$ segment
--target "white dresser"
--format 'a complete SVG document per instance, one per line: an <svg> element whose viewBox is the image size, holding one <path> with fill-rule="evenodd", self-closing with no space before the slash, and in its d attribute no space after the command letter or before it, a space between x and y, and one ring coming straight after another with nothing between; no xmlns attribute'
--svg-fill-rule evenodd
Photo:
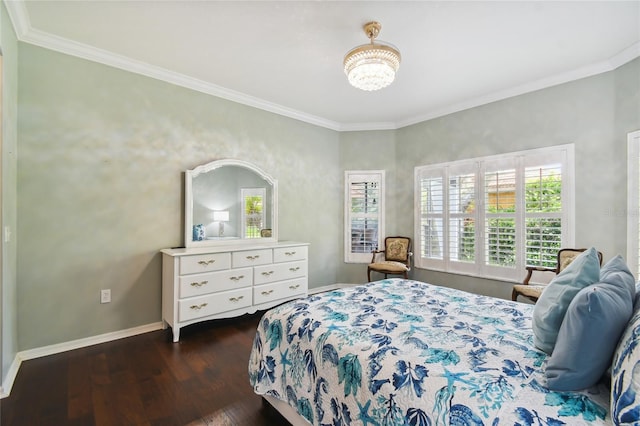
<svg viewBox="0 0 640 426"><path fill-rule="evenodd" d="M162 315L164 325L172 327L174 343L179 340L180 328L188 325L207 320L233 317L269 308L288 300L306 296L308 289L308 243L288 242L276 242L251 245L169 249L162 250L163 257L162 286Z"/></svg>

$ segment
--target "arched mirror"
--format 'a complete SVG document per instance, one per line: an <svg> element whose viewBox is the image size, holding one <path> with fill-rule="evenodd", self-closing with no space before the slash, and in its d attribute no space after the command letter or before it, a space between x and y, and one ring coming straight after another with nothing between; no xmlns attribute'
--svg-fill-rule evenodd
<svg viewBox="0 0 640 426"><path fill-rule="evenodd" d="M240 160L226 159L212 162L186 171L185 176L185 247L209 246L277 241L277 181L253 164Z"/></svg>

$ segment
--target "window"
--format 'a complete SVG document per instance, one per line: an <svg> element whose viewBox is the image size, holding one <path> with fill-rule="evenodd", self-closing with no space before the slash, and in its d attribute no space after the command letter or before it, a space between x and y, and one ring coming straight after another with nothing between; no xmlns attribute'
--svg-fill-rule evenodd
<svg viewBox="0 0 640 426"><path fill-rule="evenodd" d="M628 198L627 227L627 263L631 271L636 277L640 276L640 130L632 133L628 134Z"/></svg>
<svg viewBox="0 0 640 426"><path fill-rule="evenodd" d="M242 206L241 223L243 224L242 231L242 238L261 238L261 231L264 227L265 221L264 201L266 197L266 188L241 188Z"/></svg>
<svg viewBox="0 0 640 426"><path fill-rule="evenodd" d="M370 263L372 256L371 252L379 248L384 234L384 171L345 171L345 262L356 263Z"/></svg>
<svg viewBox="0 0 640 426"><path fill-rule="evenodd" d="M573 246L573 145L561 146L427 166L415 167L416 200L415 237L417 245L416 267L500 279L521 280L525 265L540 266L555 266L558 248Z"/></svg>

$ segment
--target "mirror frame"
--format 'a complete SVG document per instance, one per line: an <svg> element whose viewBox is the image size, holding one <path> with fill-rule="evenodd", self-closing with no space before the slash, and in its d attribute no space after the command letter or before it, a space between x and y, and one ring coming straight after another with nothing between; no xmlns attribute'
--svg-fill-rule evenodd
<svg viewBox="0 0 640 426"><path fill-rule="evenodd" d="M272 243L278 241L278 200L277 181L268 174L255 165L246 161L233 159L224 159L222 160L216 160L185 172L185 228L184 233L185 243L185 247L208 247L238 245L254 245L264 243ZM266 181L271 185L271 226L272 232L271 237L251 238L244 238L240 237L236 239L226 240L211 240L193 241L193 179L199 175L205 173L227 166L241 167L250 170Z"/></svg>

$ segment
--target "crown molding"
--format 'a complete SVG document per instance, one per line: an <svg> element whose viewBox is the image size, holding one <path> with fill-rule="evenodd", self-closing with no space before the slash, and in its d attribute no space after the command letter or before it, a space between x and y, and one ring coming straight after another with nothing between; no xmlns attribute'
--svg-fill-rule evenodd
<svg viewBox="0 0 640 426"><path fill-rule="evenodd" d="M340 123L302 112L274 103L194 78L102 49L74 41L32 28L30 22L24 0L5 1L10 19L14 27L18 40L27 43L66 54L117 68L163 81L200 92L263 110L329 129L339 131Z"/></svg>
<svg viewBox="0 0 640 426"><path fill-rule="evenodd" d="M478 97L415 117L397 123L397 128L401 128L447 115L502 100L573 81L611 71L639 57L640 57L640 41L625 49L621 52L606 60L563 73L557 74L549 77Z"/></svg>
<svg viewBox="0 0 640 426"><path fill-rule="evenodd" d="M26 33L30 30L31 26L29 16L24 1L20 0L3 0L7 10L10 19L13 25L18 40L22 40Z"/></svg>
<svg viewBox="0 0 640 426"><path fill-rule="evenodd" d="M635 59L640 57L640 41L634 44L612 57L600 62L525 84L492 93L396 122L350 123L341 123L296 110L172 71L88 45L80 43L32 28L24 0L3 0L19 41L27 43L135 73L259 109L339 132L350 131L394 130L472 108L576 80L611 71Z"/></svg>
<svg viewBox="0 0 640 426"><path fill-rule="evenodd" d="M341 124L337 130L341 132L360 131L367 131L390 130L395 130L399 128L396 122L366 122L364 123L345 123Z"/></svg>

